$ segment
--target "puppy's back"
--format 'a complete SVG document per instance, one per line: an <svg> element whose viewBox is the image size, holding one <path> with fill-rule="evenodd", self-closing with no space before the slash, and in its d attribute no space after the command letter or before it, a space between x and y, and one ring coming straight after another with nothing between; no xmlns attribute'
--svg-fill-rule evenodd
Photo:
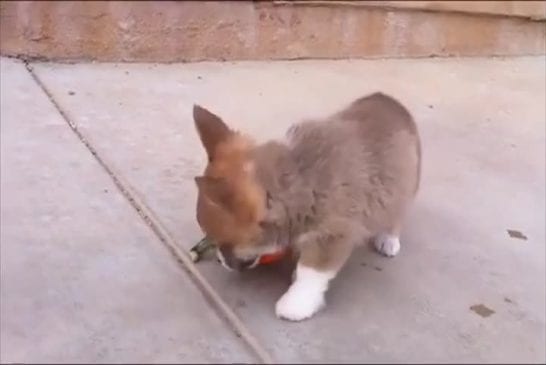
<svg viewBox="0 0 546 365"><path fill-rule="evenodd" d="M397 219L417 191L420 172L420 143L416 125L411 115L401 103L389 96L380 93L376 93L356 100L343 110L324 120L303 123L295 127L291 134L292 151L304 179L323 195L323 214L349 215L356 218L360 216L369 222L372 230Z"/></svg>
<svg viewBox="0 0 546 365"><path fill-rule="evenodd" d="M376 161L377 163L386 162L397 162L404 165L410 169L408 180L414 180L414 192L418 190L421 168L421 144L416 124L410 113L399 101L388 95L378 92L356 100L348 107L333 118L358 124L359 136L366 147L379 159L384 158L395 161Z"/></svg>

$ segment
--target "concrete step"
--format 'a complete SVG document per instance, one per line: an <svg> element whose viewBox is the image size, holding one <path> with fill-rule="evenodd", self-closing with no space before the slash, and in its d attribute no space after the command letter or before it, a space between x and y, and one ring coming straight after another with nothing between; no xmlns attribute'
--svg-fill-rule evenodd
<svg viewBox="0 0 546 365"><path fill-rule="evenodd" d="M546 45L545 7L543 2L492 1L488 2L408 1L365 2L331 1L215 2L30 2L0 2L0 49L2 54L56 60L81 60L159 62L214 60L253 60L323 58L337 59L344 58L458 56L527 55L544 54Z"/></svg>

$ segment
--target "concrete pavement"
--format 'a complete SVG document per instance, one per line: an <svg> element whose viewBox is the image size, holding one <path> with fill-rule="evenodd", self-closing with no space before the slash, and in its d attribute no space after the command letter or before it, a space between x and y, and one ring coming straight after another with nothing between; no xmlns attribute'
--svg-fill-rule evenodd
<svg viewBox="0 0 546 365"><path fill-rule="evenodd" d="M212 310L207 310L208 303L154 234L114 185L108 176L78 139L22 64L3 59L1 65L1 311L1 363L131 363L255 361L244 345Z"/></svg>
<svg viewBox="0 0 546 365"><path fill-rule="evenodd" d="M288 285L288 271L269 268L241 275L226 272L214 262L198 263L197 268L276 362L545 362L545 120L545 57L526 57L504 59L457 59L209 63L177 65L121 64L32 64L36 77L98 155L148 210L173 243L186 250L201 236L194 218L195 190L193 178L204 167L204 156L192 125L191 106L197 102L218 113L230 124L262 140L281 137L289 125L303 118L328 114L367 93L380 90L398 97L413 112L422 134L424 149L422 188L402 238L402 254L390 261L365 248L359 250L331 287L327 308L310 321L294 324L275 319L273 305ZM20 63L2 59L2 326L2 362L49 361L256 361L255 352L234 331L215 306L205 302L180 265L118 191ZM520 231L527 239L513 238L507 230ZM83 266L91 279L81 278ZM53 160L57 165L42 171ZM143 321L143 312L153 317Z"/></svg>

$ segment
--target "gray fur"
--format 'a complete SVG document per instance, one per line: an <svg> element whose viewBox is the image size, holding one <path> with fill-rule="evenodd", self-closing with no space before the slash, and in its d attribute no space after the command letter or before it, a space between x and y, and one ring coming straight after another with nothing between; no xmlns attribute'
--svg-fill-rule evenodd
<svg viewBox="0 0 546 365"><path fill-rule="evenodd" d="M286 143L270 142L257 147L254 158L257 178L270 195L268 219L265 223L269 230L268 237L282 237L285 244L296 246L304 256L307 250L308 264L318 268L338 269L343 263L354 245L385 232L398 235L406 209L413 199L418 188L420 172L420 143L416 125L408 111L395 99L380 93L376 93L358 100L339 113L323 120L306 121L291 128L288 133Z"/></svg>

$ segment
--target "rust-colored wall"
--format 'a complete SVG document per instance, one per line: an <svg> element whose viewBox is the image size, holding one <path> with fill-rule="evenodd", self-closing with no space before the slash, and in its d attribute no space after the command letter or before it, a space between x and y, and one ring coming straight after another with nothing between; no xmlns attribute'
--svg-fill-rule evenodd
<svg viewBox="0 0 546 365"><path fill-rule="evenodd" d="M424 9L440 11L457 11L478 14L485 14L513 16L535 19L538 20L546 18L546 1L383 1L383 3L391 3L396 6L409 8Z"/></svg>
<svg viewBox="0 0 546 365"><path fill-rule="evenodd" d="M489 0L483 1L452 1L454 0L444 1L437 0L431 1L356 1L352 0L348 1L338 0L334 0L336 4L341 5L342 3L346 5L359 6L388 7L398 9L410 9L427 11L448 12L458 12L479 15L494 15L529 18L529 19L542 20L546 18L546 1L493 1ZM299 0L300 4L323 4L332 3L332 1L318 0ZM297 2L298 0L288 0L287 2ZM279 4L283 0L274 0Z"/></svg>
<svg viewBox="0 0 546 365"><path fill-rule="evenodd" d="M110 2L36 1L32 2L0 2L0 49L2 54L60 60L141 61L167 62L209 60L332 58L403 57L440 55L512 55L545 53L546 28L544 21L536 21L523 17L520 10L517 16L477 16L460 12L428 11L415 10L418 5L426 8L430 2L411 2L414 9L386 8L372 2L357 7L354 3L304 4L276 2ZM400 2L386 2L391 6L401 7Z"/></svg>

